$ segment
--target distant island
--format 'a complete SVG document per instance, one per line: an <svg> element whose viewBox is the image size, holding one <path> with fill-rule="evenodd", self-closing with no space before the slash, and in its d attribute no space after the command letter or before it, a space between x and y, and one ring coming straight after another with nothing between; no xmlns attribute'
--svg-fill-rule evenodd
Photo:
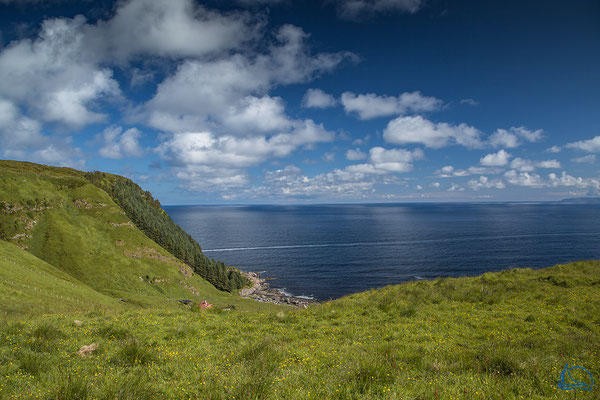
<svg viewBox="0 0 600 400"><path fill-rule="evenodd" d="M600 204L600 197L580 197L576 198L566 198L562 200L561 199L561 203L576 204Z"/></svg>

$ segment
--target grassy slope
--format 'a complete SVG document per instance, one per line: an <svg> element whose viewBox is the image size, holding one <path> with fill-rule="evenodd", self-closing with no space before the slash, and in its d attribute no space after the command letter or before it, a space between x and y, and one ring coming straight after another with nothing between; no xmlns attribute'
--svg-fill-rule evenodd
<svg viewBox="0 0 600 400"><path fill-rule="evenodd" d="M127 225L128 220L104 192L82 181L79 171L0 161L0 200L28 208L12 214L0 212L1 231L31 235L0 244L0 398L105 399L204 398L390 399L483 398L599 398L598 384L592 392L563 392L555 387L564 364L584 366L597 378L600 370L600 261L581 262L539 270L522 269L465 278L415 282L356 294L302 311L259 304L217 291L198 277L184 279L216 305L236 304L232 311L188 309L175 303L174 298L197 298L180 284L182 265L135 228ZM92 342L98 344L98 351L86 358L77 357L77 349ZM84 321L82 326L74 326L73 319ZM128 298L128 303L118 302L117 297ZM47 202L42 209L39 204L43 197ZM153 278L168 281L150 283Z"/></svg>
<svg viewBox="0 0 600 400"><path fill-rule="evenodd" d="M38 314L50 312L54 313L67 311L90 310L96 308L107 308L114 307L117 300L101 294L73 278L69 275L12 244L0 240L0 309L7 314ZM123 303L122 308L127 308Z"/></svg>
<svg viewBox="0 0 600 400"><path fill-rule="evenodd" d="M206 300L220 306L231 304L252 310L270 307L229 294L221 292L197 275L192 273L191 269L147 237L131 223L123 212L104 191L88 183L79 171L63 168L44 167L35 164L0 161L0 199L6 203L23 208L15 211L0 210L1 230L10 241L77 280L105 295L143 306L153 306L174 302L178 299ZM197 296L190 288L197 290Z"/></svg>
<svg viewBox="0 0 600 400"><path fill-rule="evenodd" d="M0 396L82 399L225 398L248 399L347 399L457 399L527 399L598 398L598 385L591 392L565 392L555 387L565 363L586 367L596 378L600 370L600 262L590 261L538 270L521 269L465 278L415 282L356 294L302 311L288 309L284 312L246 313L238 310L209 312L149 310L79 314L84 326L73 326L73 315L46 316L22 321L10 319L0 328L0 376L6 378L0 386ZM75 354L79 347L93 342L100 346L96 353L84 360Z"/></svg>

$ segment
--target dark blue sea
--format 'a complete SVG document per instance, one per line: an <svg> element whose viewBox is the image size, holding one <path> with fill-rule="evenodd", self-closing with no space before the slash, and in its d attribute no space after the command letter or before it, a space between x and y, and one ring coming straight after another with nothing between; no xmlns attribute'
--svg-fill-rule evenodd
<svg viewBox="0 0 600 400"><path fill-rule="evenodd" d="M540 267L587 259L600 259L600 205L574 205L554 203L508 203L504 204L379 204L357 205L245 206L164 206L170 217L200 243L206 255L246 271L262 272L263 277L277 278L270 285L293 295L311 296L322 300L392 284L435 277L473 275L515 267Z"/></svg>

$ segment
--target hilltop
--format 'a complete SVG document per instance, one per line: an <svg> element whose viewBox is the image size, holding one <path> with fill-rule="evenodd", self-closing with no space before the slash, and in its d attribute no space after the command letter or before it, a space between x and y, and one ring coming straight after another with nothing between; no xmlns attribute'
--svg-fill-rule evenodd
<svg viewBox="0 0 600 400"><path fill-rule="evenodd" d="M186 262L166 249L180 234L152 238L151 221L143 222L143 215L163 214L155 199L124 178L101 173L89 174L69 169L45 167L27 163L0 162L0 274L0 398L89 399L438 399L548 399L580 394L598 398L597 386L591 392L565 393L556 384L565 365L585 367L596 378L600 369L600 261L584 261L541 269L516 269L474 277L445 278L407 283L355 294L303 310L255 302L215 287ZM177 299L206 299L216 306L212 309L184 306ZM96 350L84 357L77 354L81 346L95 344ZM139 203L148 214L127 210L127 203Z"/></svg>

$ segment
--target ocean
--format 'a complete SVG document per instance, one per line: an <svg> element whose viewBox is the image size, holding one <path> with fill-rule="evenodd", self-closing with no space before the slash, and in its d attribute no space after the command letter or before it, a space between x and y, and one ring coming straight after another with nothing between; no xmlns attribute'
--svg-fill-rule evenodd
<svg viewBox="0 0 600 400"><path fill-rule="evenodd" d="M446 276L469 276L516 267L531 267L536 268L585 259L600 259L600 205L547 203L453 204L438 204L293 205L235 206L163 206L171 218L200 243L206 255L246 271L260 272L263 277L273 278L270 285L292 295L312 297L322 300L340 297L351 293L403 282Z"/></svg>

